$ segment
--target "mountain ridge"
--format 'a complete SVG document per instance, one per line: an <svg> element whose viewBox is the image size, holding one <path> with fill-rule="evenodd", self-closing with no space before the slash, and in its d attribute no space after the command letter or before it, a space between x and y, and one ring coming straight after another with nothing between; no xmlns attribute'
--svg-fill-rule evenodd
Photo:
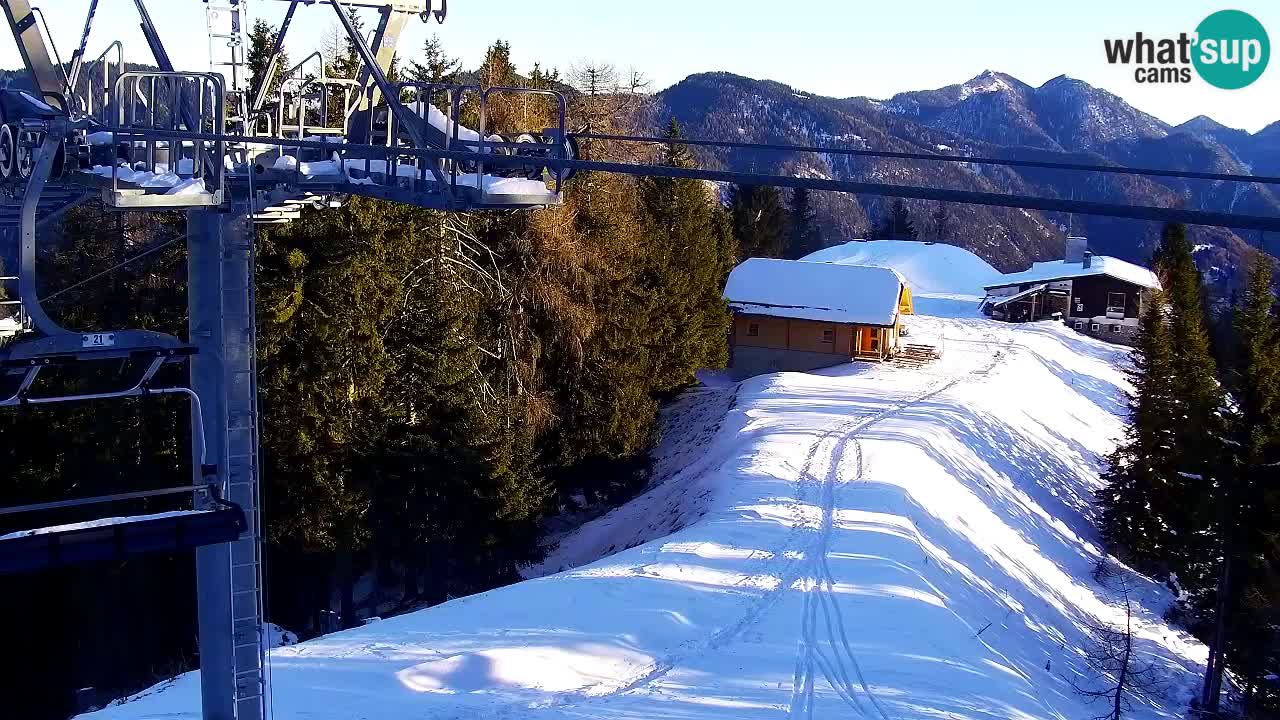
<svg viewBox="0 0 1280 720"><path fill-rule="evenodd" d="M639 124L661 129L674 116L689 137L781 144L799 144L920 153L950 154L1267 175L1280 174L1280 121L1251 135L1206 116L1174 126L1129 105L1123 98L1063 74L1034 87L1009 74L988 69L967 81L938 88L898 93L889 98L822 96L775 81L758 80L726 71L696 73L658 93ZM968 165L964 163L907 163L891 159L704 149L698 154L707 165L724 169L1034 195L1162 207L1185 207L1263 215L1280 215L1280 199L1271 188L1257 185L1228 186L1202 181ZM1145 263L1161 230L1156 223L952 204L907 200L920 236L969 248L1002 270L1018 270L1034 261L1060 257L1065 234L1088 234L1098 251ZM886 198L820 193L819 216L831 242L866 235L887 207ZM1200 256L1213 280L1224 286L1239 282L1234 271L1252 239L1218 228L1192 228L1197 242L1212 247ZM949 222L934 223L934 213L950 214Z"/></svg>

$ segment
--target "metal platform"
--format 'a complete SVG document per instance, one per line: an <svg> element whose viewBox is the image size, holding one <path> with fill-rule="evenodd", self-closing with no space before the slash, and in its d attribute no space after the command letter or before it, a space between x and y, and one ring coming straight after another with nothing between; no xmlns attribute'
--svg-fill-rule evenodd
<svg viewBox="0 0 1280 720"><path fill-rule="evenodd" d="M185 511L138 516L111 518L84 523L48 527L0 535L0 574L27 573L80 564L109 561L120 561L132 556L155 553L184 551L209 545L234 542L247 528L245 514L239 507L231 506L213 510Z"/></svg>

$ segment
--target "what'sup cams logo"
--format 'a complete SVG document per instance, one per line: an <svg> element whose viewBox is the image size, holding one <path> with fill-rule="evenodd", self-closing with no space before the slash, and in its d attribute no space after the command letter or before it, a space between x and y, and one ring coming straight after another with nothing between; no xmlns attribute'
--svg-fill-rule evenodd
<svg viewBox="0 0 1280 720"><path fill-rule="evenodd" d="M1192 34L1182 33L1172 38L1151 38L1138 31L1133 38L1105 39L1104 46L1107 60L1109 64L1134 65L1134 81L1146 84L1184 84L1192 82L1193 70L1206 82L1221 89L1241 89L1255 82L1266 69L1270 54L1269 38L1262 24L1248 13L1236 10L1223 10L1210 15L1201 22Z"/></svg>

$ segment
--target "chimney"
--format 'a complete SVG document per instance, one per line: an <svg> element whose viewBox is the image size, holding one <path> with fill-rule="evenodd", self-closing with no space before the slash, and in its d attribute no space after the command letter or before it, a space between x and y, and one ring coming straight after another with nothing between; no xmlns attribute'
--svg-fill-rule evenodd
<svg viewBox="0 0 1280 720"><path fill-rule="evenodd" d="M1084 237L1067 237L1064 262L1071 264L1082 262L1084 255L1088 248L1088 240Z"/></svg>
<svg viewBox="0 0 1280 720"><path fill-rule="evenodd" d="M1086 269L1091 268L1092 260L1093 255L1091 251L1085 250L1082 257L1082 267Z"/></svg>

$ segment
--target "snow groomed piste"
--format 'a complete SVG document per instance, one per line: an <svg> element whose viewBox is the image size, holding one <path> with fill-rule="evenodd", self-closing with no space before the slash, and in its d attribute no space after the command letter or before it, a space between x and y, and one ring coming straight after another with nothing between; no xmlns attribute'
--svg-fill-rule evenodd
<svg viewBox="0 0 1280 720"><path fill-rule="evenodd" d="M326 118L329 92L345 92L342 82L325 78L283 90L278 104L303 101L295 117L265 112L266 87L248 88L241 3L209 0L210 36L227 56L216 59L224 74L177 71L141 0L134 4L158 71L127 71L118 43L86 65L84 51L95 18L92 10L68 72L53 62L28 0L0 0L38 95L4 108L9 146L0 131L0 162L21 199L4 231L21 253L18 278L21 326L0 354L6 384L0 405L132 397L175 390L190 397L194 421L191 483L160 491L191 493L197 510L226 509L221 533L240 532L236 542L193 543L176 528L163 546L180 550L196 545L204 718L263 718L272 704L262 663L261 516L258 511L253 304L253 249L248 222L290 222L304 206L328 207L353 194L445 210L537 207L558 202L560 185L574 169L781 186L1259 229L1280 229L1276 218L883 184L575 160L562 95L524 89L391 85L385 76L399 31L410 16L443 20L445 7L425 0L349 0L344 5L381 9L373 40L363 38L337 0L327 3L357 51L362 65L340 118ZM190 341L130 329L85 334L59 326L41 308L35 265L37 229L89 195L85 188L98 189L105 205L119 210L188 210ZM676 611L649 586L654 608L708 643L703 645L669 626L625 638L625 651L606 638L601 652L577 648L565 656L561 642L545 654L536 645L410 650L418 669L397 668L387 699L406 689L412 696L491 697L512 706L572 707L578 698L605 696L618 700L667 691L667 680L742 634L718 628L701 606L733 614L710 601ZM730 584L698 580L705 597L734 599L774 584L745 627L766 627L775 609L795 600L790 588L798 584L829 600L841 596L842 577L832 549L824 567L793 570L814 547L781 542L775 551L749 550L760 576ZM852 637L842 659L804 632L810 652L797 663L787 709L808 714L817 666L845 703L864 701L881 713L887 703L865 661L849 673L859 642ZM120 389L80 396L38 396L32 386L41 368L54 362L68 365L145 358L142 370ZM495 138L486 128L486 104L490 93L543 94L557 106L559 127ZM1269 178L985 158L879 153L913 160L1041 167L1109 173L1197 177L1234 182L1280 182ZM831 508L826 523L795 510L787 536L818 535L839 546L841 491L827 505L799 490L809 481L790 479L796 492L756 500ZM191 387L155 389L150 383L161 364L189 362ZM891 402L908 403L873 427L879 428L969 384L962 382L934 397L904 395ZM773 147L709 140L676 142L773 151L877 154L869 150ZM459 119L463 96L478 93L479 130L466 134ZM440 124L429 109L444 93L448 122ZM821 603L810 604L803 627L819 626ZM529 679L528 665L546 669L555 680ZM179 699L183 713L198 714L178 692L153 695ZM114 526L145 530L147 521L136 517ZM557 637L559 627L530 621L528 626ZM291 2L279 39L298 8L312 3ZM305 696L315 675L285 693ZM655 138L607 138L580 133L575 137L655 142ZM803 456L787 461L792 469L808 467ZM400 99L408 94L421 106L413 111ZM722 707L741 702L713 695ZM64 534L36 532L58 543ZM868 485L865 467L854 487ZM724 477L706 480L719 489Z"/></svg>
<svg viewBox="0 0 1280 720"><path fill-rule="evenodd" d="M1017 326L976 319L970 301L949 301L953 317L915 317L911 331L946 349L942 360L922 370L855 364L812 375L782 374L701 390L667 422L691 432L663 439L655 485L637 499L567 536L533 575L554 574L274 651L271 662L276 717L317 719L414 717L687 718L865 717L870 718L1080 718L1093 711L1069 684L1082 678L1087 625L1118 620L1117 590L1100 587L1090 575L1100 555L1089 505L1104 455L1122 431L1125 352L1051 323ZM1135 717L1172 717L1195 682L1204 648L1160 619L1171 597L1162 585L1132 575L1140 651L1156 660L1168 691L1155 705L1135 707ZM91 716L95 720L198 717L198 675L193 672ZM698 427L710 429L708 442L697 446ZM593 560L557 573L560 563Z"/></svg>

